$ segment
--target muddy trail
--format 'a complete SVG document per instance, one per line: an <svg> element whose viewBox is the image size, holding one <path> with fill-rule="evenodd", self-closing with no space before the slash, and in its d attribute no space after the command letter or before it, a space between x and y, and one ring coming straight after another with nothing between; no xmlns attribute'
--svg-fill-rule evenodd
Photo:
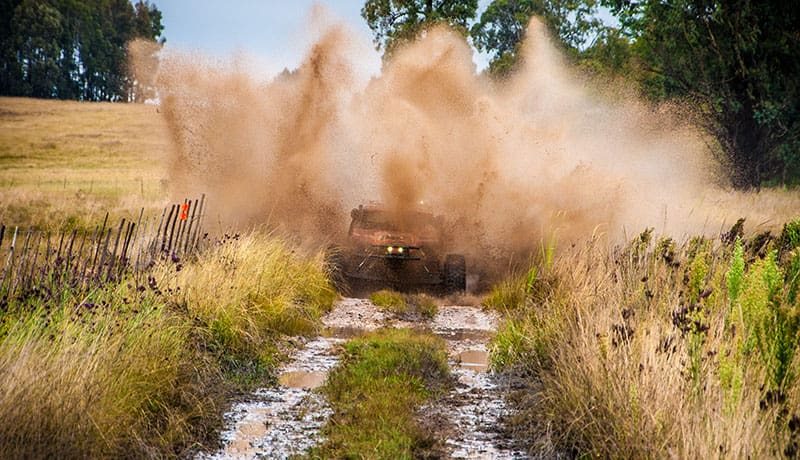
<svg viewBox="0 0 800 460"><path fill-rule="evenodd" d="M301 345L280 373L278 386L258 390L245 400L235 404L225 416L226 428L222 434L224 448L218 452L200 457L218 459L286 458L300 454L322 441L320 431L332 412L323 397L315 389L324 384L327 373L337 365L339 345L355 335L383 327L412 328L426 327L447 341L451 371L457 381L450 393L433 404L422 408L422 416L443 428L449 459L526 459L525 453L513 450L511 441L501 431L501 418L507 413L500 378L488 370L488 343L499 319L496 315L471 306L439 306L436 317L426 322L404 322L380 310L368 300L347 298L339 301L334 309L322 319L327 333Z"/></svg>

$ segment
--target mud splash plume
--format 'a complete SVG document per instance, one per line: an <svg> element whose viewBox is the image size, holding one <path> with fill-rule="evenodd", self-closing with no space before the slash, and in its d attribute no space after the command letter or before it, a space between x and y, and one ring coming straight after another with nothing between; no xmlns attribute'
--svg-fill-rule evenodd
<svg viewBox="0 0 800 460"><path fill-rule="evenodd" d="M207 192L224 227L265 224L320 243L334 240L346 230L348 210L362 202L381 201L400 215L420 204L446 216L452 227L451 250L501 260L537 244L541 235L555 233L561 241L600 232L617 241L625 230L635 233L650 225L679 237L690 233L712 233L744 214L739 195L727 194L712 184L716 170L706 143L699 133L677 121L671 110L651 107L625 96L584 83L564 63L537 20L530 23L522 70L508 83L493 83L476 72L471 52L463 38L442 28L434 29L401 50L383 68L381 74L365 82L355 77L354 36L340 26L330 27L315 44L298 70L282 73L266 84L241 69L198 64L195 56L172 54L162 62L158 80L162 111L169 126L174 148L170 155L172 190L178 197ZM784 210L762 209L756 223L799 208L797 198L767 198Z"/></svg>

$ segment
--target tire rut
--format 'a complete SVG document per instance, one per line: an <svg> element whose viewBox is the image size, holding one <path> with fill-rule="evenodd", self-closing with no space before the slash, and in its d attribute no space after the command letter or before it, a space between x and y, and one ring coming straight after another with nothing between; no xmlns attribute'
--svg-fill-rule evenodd
<svg viewBox="0 0 800 460"><path fill-rule="evenodd" d="M245 401L235 404L225 416L227 429L221 435L224 447L220 452L198 456L204 459L286 458L299 454L322 441L320 431L332 412L323 397L313 389L323 384L326 374L338 364L337 348L350 336L384 327L413 328L427 327L447 342L452 372L457 381L451 393L422 409L425 418L444 421L446 444L451 459L496 459L527 458L523 454L512 449L510 442L499 429L501 419L507 412L499 379L487 369L487 344L497 325L498 316L470 306L442 306L432 321L424 323L400 321L381 311L367 300L346 298L339 301L333 310L322 319L328 336L316 338L305 343L281 370L277 387L259 389Z"/></svg>

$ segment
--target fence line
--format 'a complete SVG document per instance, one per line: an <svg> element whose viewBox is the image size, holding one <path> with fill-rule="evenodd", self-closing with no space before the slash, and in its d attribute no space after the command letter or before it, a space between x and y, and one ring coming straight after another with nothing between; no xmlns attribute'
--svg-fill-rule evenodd
<svg viewBox="0 0 800 460"><path fill-rule="evenodd" d="M135 221L122 218L116 226L109 222L109 214L105 215L102 225L95 227L93 231L61 231L54 235L50 232L0 225L0 299L39 289L49 289L67 283L75 287L87 287L95 283L100 283L118 279L129 271L136 272L149 268L156 260L168 258L179 258L196 251L202 236L201 230L205 204L205 194L198 199L193 200L186 199L181 203L171 205L159 213L147 216L143 208Z"/></svg>

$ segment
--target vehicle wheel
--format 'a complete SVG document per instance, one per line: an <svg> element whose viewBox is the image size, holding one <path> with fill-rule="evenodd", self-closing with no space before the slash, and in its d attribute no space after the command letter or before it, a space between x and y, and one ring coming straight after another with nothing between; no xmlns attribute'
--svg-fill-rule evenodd
<svg viewBox="0 0 800 460"><path fill-rule="evenodd" d="M327 250L325 257L325 265L332 283L339 293L344 294L349 293L350 287L345 270L345 256L343 253L341 248L333 247Z"/></svg>
<svg viewBox="0 0 800 460"><path fill-rule="evenodd" d="M445 288L448 293L460 292L464 292L466 288L466 267L465 258L463 255L455 254L446 255L444 266L444 278Z"/></svg>

